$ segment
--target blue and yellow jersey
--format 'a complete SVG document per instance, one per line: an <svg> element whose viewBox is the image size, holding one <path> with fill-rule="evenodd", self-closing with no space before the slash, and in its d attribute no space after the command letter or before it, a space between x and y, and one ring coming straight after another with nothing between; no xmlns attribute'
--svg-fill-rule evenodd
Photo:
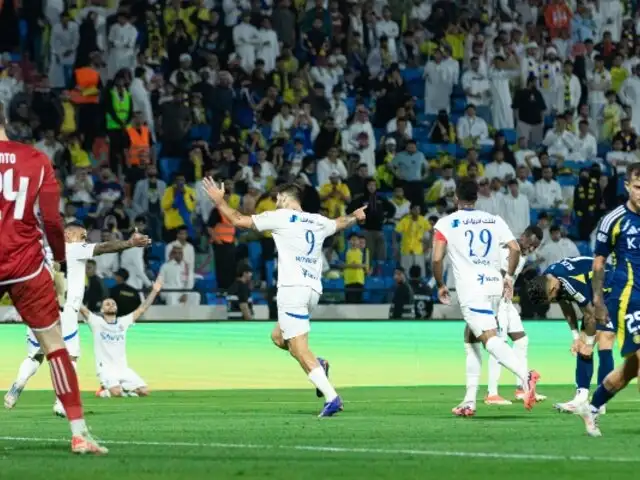
<svg viewBox="0 0 640 480"><path fill-rule="evenodd" d="M558 300L568 300L576 303L581 307L585 307L593 302L592 281L592 269L593 257L580 256L568 258L550 265L545 269L544 274L549 274L557 278L560 282L562 286L562 290L558 296Z"/></svg>
<svg viewBox="0 0 640 480"><path fill-rule="evenodd" d="M603 217L599 225L596 235L595 256L612 257L613 271L610 281L613 297L629 296L633 293L640 295L640 276L634 273L640 271L640 215L629 210L626 205L621 205Z"/></svg>

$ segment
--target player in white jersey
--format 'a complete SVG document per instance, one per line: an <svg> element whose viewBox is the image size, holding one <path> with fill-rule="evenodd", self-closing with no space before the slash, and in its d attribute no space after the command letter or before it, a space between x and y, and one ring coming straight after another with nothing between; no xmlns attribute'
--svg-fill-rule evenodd
<svg viewBox="0 0 640 480"><path fill-rule="evenodd" d="M364 207L335 220L302 211L300 204L301 191L296 184L285 184L277 188L276 210L252 216L244 216L229 206L225 200L224 184L219 187L211 178L205 178L202 186L222 215L236 227L272 232L278 253L278 291L277 295L278 323L271 335L275 345L289 352L299 363L311 381L326 399L319 417L331 416L342 410L342 401L327 378L327 364L312 353L308 345L308 334L310 330L310 312L317 304L322 292L322 245L326 238L365 219Z"/></svg>
<svg viewBox="0 0 640 480"><path fill-rule="evenodd" d="M506 341L507 337L511 339L514 351L526 369L528 362L528 338L525 332L519 312L510 300L502 298L499 303L497 315L499 336ZM470 329L466 326L464 335L465 349L467 354L466 369L466 383L467 389L463 402L451 411L455 414L469 414L469 406L475 406L481 368L482 355L479 342L471 334ZM538 226L528 226L518 240L521 256L513 276L514 283L526 264L527 256L532 254L539 246L543 238L543 233ZM493 356L489 356L488 394L485 398L485 405L508 405L513 402L500 396L498 392L498 385L502 367ZM503 273L507 271L509 262L509 248L502 248L500 252L500 269ZM523 400L525 396L525 391L520 378L516 376L516 389L515 396L516 400ZM536 393L536 401L543 401L547 397Z"/></svg>
<svg viewBox="0 0 640 480"><path fill-rule="evenodd" d="M145 381L133 370L128 365L126 353L126 337L127 331L146 311L153 303L162 288L162 279L158 278L152 287L151 292L144 302L133 312L121 317L117 317L117 305L114 299L108 298L103 301L101 308L102 317L94 314L84 306L80 306L80 312L89 326L93 334L97 375L101 384L100 397L141 396L149 395Z"/></svg>
<svg viewBox="0 0 640 480"><path fill-rule="evenodd" d="M148 237L135 232L128 241L112 241L96 244L87 244L87 230L80 224L73 223L65 227L66 268L67 272L67 292L60 320L65 344L75 368L80 352L80 347L78 331L78 315L84 295L86 276L86 260L102 254L122 251L130 248L147 246L152 242ZM9 409L14 407L21 393L28 381L37 371L43 360L43 356L39 344L32 332L28 330L27 341L28 355L21 365L16 379L4 398L5 407ZM64 416L64 410L58 400L54 406L54 412L60 416Z"/></svg>
<svg viewBox="0 0 640 480"><path fill-rule="evenodd" d="M511 300L513 293L513 278L520 259L520 246L501 217L473 209L478 195L478 184L472 179L460 179L457 189L458 211L442 218L435 225L432 259L432 269L437 286L439 300L444 304L450 304L449 291L444 282L443 267L445 255L449 258L455 278L456 288L463 316L475 341L482 342L489 354L520 378L526 391L524 403L526 409L531 409L535 404L535 387L540 375L534 371L529 372L514 352L498 334L497 313L501 298ZM508 265L504 277L500 270L501 252L503 248L508 249ZM463 408L462 416L472 416L475 412L475 404L470 403Z"/></svg>

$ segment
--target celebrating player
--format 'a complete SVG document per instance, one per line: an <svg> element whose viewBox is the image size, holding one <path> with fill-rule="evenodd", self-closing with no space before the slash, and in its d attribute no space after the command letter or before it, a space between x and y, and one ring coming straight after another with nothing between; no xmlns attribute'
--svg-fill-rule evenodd
<svg viewBox="0 0 640 480"><path fill-rule="evenodd" d="M289 352L298 361L310 380L326 399L320 417L332 416L342 410L344 404L327 378L328 364L314 356L308 347L308 336L310 329L310 312L317 304L322 292L321 274L322 270L322 245L326 238L365 219L365 206L350 214L333 220L320 215L303 212L300 205L300 189L294 184L285 184L277 187L276 210L252 216L244 216L229 206L224 199L224 185L219 187L211 178L204 178L203 188L224 217L236 227L253 229L260 232L271 231L278 251L278 291L277 295L278 323L272 333L272 339L276 346Z"/></svg>
<svg viewBox="0 0 640 480"><path fill-rule="evenodd" d="M436 223L432 259L432 268L438 288L438 298L444 304L450 304L449 292L444 282L443 265L446 253L452 267L463 316L474 338L482 342L488 352L520 379L525 391L523 401L526 409L532 409L536 402L536 385L540 377L536 371L529 371L516 354L497 333L496 315L501 297L510 301L513 295L513 278L520 260L520 246L502 218L485 212L474 209L478 194L477 182L470 179L461 179L457 189L458 211L442 218ZM467 368L468 376L467 395L471 398L454 409L455 414L461 416L471 416L475 414L475 400L477 393L477 385L481 363L479 352L466 343L468 357L473 359L473 368ZM500 272L501 251L504 247L508 250L508 263L504 277Z"/></svg>
<svg viewBox="0 0 640 480"><path fill-rule="evenodd" d="M608 318L614 331L618 332L618 342L624 362L608 374L594 392L590 403L584 402L577 411L584 421L587 433L591 436L601 436L598 421L599 411L616 393L626 387L631 380L638 377L640 368L640 284L636 275L640 268L640 163L633 163L627 167L625 185L629 198L625 205L620 206L601 219L596 236L595 256L592 264L593 274L592 283L595 314L599 322L603 323ZM615 266L607 283L612 289L604 297L605 267L607 259L610 254L615 254Z"/></svg>
<svg viewBox="0 0 640 480"><path fill-rule="evenodd" d="M562 412L573 413L580 405L588 400L590 385L593 374L593 358L592 351L594 343L597 342L599 359L598 384L613 370L612 348L616 336L612 323L602 324L596 321L596 314L593 302L592 277L593 257L572 257L550 265L541 276L535 278L528 284L528 291L531 301L535 303L548 303L556 299L570 327L573 337L572 351L577 355L575 380L577 389L574 399L568 402L555 404L554 408ZM578 305L583 315L582 335L579 328L574 303Z"/></svg>
<svg viewBox="0 0 640 480"><path fill-rule="evenodd" d="M64 342L59 322L60 312L51 274L46 267L43 245L46 241L52 250L54 262L65 262L65 242L62 221L58 211L60 200L59 187L49 158L29 145L9 141L4 126L6 122L4 114L0 112L0 198L0 298L7 291L22 320L31 328L49 363L55 392L67 413L72 433L71 450L75 453L105 454L109 451L92 438L85 423L77 376Z"/></svg>
<svg viewBox="0 0 640 480"><path fill-rule="evenodd" d="M510 300L502 298L499 303L497 316L500 336L504 339L508 336L513 343L513 349L520 361L526 368L528 363L528 348L529 340L525 332L519 312ZM467 385L472 387L461 404L471 403L475 404L480 372L480 365L475 364L477 359L481 359L481 355L479 342L472 343L473 337L467 325L465 329L465 349L467 353L467 376L476 376L475 380L467 380ZM513 277L515 282L518 276L522 272L527 260L527 256L532 254L539 246L543 238L543 231L538 226L528 226L518 239L521 255ZM509 405L513 402L500 396L498 392L498 385L502 367L493 356L489 356L488 393L485 399L485 405ZM519 377L516 376L516 383L515 400L522 400L525 396L525 391ZM504 274L508 270L508 248L501 248L501 269ZM536 393L536 401L543 401L547 397ZM452 411L455 415L459 407L458 406Z"/></svg>
<svg viewBox="0 0 640 480"><path fill-rule="evenodd" d="M119 252L130 248L147 246L152 242L149 238L136 232L126 241L115 240L97 244L87 244L87 230L80 224L73 223L66 226L64 231L67 269L67 295L61 317L61 323L63 338L74 368L80 355L80 344L78 332L78 314L84 295L86 275L86 263L88 259L102 254ZM14 407L21 393L29 380L36 372L43 360L43 356L40 345L32 330L28 330L27 344L28 350L28 356L22 363L19 369L17 378L4 398L5 407L10 409ZM59 400L54 404L54 413L60 416L65 416L65 410Z"/></svg>
<svg viewBox="0 0 640 480"><path fill-rule="evenodd" d="M126 335L128 328L134 324L146 311L153 303L162 288L162 279L158 278L152 287L152 291L147 298L133 313L117 318L117 305L114 299L108 298L104 300L101 307L102 317L94 314L84 306L80 306L80 312L91 329L94 337L94 348L97 374L102 387L99 393L99 397L141 396L148 396L147 386L143 379L128 366L126 354Z"/></svg>

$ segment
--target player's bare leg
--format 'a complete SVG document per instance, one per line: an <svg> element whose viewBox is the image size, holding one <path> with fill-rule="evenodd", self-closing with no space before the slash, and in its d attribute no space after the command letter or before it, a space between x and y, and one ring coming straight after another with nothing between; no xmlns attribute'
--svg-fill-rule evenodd
<svg viewBox="0 0 640 480"><path fill-rule="evenodd" d="M576 412L584 421L587 434L594 437L602 436L598 423L599 412L601 408L619 392L623 389L635 378L640 378L640 372L638 367L640 366L640 350L626 357L622 365L614 369L596 389L590 403L586 402L580 405Z"/></svg>
<svg viewBox="0 0 640 480"><path fill-rule="evenodd" d="M325 399L325 404L323 409L319 416L321 417L334 415L343 409L342 401L328 379L325 370L318 359L310 350L308 344L308 332L286 341L290 353L298 362L316 388L321 391Z"/></svg>
<svg viewBox="0 0 640 480"><path fill-rule="evenodd" d="M527 371L527 367L521 363L512 348L508 346L504 340L497 335L497 329L491 329L483 332L477 337L483 344L490 355L494 356L498 362L517 376L522 382L525 388L527 394L523 400L525 408L529 410L536 404L536 386L540 376L536 371Z"/></svg>
<svg viewBox="0 0 640 480"><path fill-rule="evenodd" d="M273 329L271 333L271 339L275 346L283 350L289 350L288 344L283 338L282 331L277 323ZM317 359L319 364L324 369L326 377L328 377L329 365L328 361L322 358L318 357ZM320 389L316 388L316 395L319 399L324 396L323 392Z"/></svg>
<svg viewBox="0 0 640 480"><path fill-rule="evenodd" d="M14 408L23 390L26 386L28 381L37 371L44 359L44 354L36 354L36 355L27 357L20 365L16 379L4 397L4 404L5 408L10 409Z"/></svg>
<svg viewBox="0 0 640 480"><path fill-rule="evenodd" d="M52 381L56 395L60 399L69 420L72 433L72 452L80 454L105 454L109 451L93 439L89 433L84 419L83 410L77 376L69 355L65 347L59 322L44 330L33 331L42 348L50 366Z"/></svg>

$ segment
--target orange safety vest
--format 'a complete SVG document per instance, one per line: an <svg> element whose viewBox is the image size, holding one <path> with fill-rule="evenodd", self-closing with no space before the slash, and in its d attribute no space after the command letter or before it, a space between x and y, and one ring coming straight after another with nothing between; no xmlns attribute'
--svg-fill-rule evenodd
<svg viewBox="0 0 640 480"><path fill-rule="evenodd" d="M135 127L131 127L127 128L127 132L130 140L129 157L129 164L137 166L146 164L149 162L150 148L150 136L148 127L142 126L139 132Z"/></svg>
<svg viewBox="0 0 640 480"><path fill-rule="evenodd" d="M73 103L78 104L99 104L99 91L98 87L100 80L100 75L98 71L90 67L82 67L75 70L74 74L76 83L76 88L70 92L70 98Z"/></svg>
<svg viewBox="0 0 640 480"><path fill-rule="evenodd" d="M224 215L220 214L221 218L220 222L216 224L212 230L212 240L216 240L218 244L219 243L225 243L229 244L234 242L235 234L235 228Z"/></svg>

